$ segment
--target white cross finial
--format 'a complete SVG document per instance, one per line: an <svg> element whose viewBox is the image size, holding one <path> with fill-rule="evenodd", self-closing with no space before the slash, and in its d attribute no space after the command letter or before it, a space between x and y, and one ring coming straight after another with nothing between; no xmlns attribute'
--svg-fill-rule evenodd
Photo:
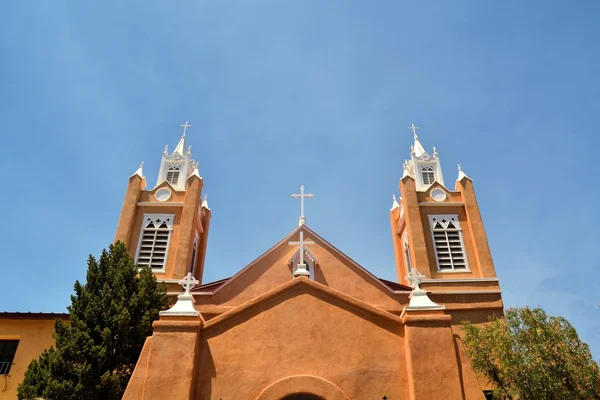
<svg viewBox="0 0 600 400"><path fill-rule="evenodd" d="M192 125L190 125L189 126L188 121L186 121L185 124L181 125L180 126L184 128L183 133L183 137L185 137L187 128L190 127L192 127Z"/></svg>
<svg viewBox="0 0 600 400"><path fill-rule="evenodd" d="M425 276L419 273L416 269L412 269L406 277L406 279L410 284L411 287L416 290L421 290L419 286Z"/></svg>
<svg viewBox="0 0 600 400"><path fill-rule="evenodd" d="M295 246L300 245L299 254L299 259L298 268L294 274L295 275L304 275L308 276L309 274L307 270L306 271L306 266L304 262L304 250L305 252L304 245L311 245L315 242L308 240L304 241L304 233L301 229L300 234L300 240L295 242L289 242L289 246Z"/></svg>
<svg viewBox="0 0 600 400"><path fill-rule="evenodd" d="M194 277L193 277L191 272L189 272L186 277L178 282L184 289L185 291L184 295L190 295L190 291L193 287L199 283Z"/></svg>
<svg viewBox="0 0 600 400"><path fill-rule="evenodd" d="M305 225L306 221L306 219L304 215L304 199L306 198L310 198L314 197L314 194L305 194L304 191L304 187L305 186L301 185L300 190L300 194L292 194L291 197L296 198L300 198L301 204L301 214L299 220L299 226Z"/></svg>
<svg viewBox="0 0 600 400"><path fill-rule="evenodd" d="M414 137L415 140L419 138L418 137L416 131L416 130L420 128L416 126L415 127L414 123L411 123L411 126L408 128L411 129L413 131Z"/></svg>

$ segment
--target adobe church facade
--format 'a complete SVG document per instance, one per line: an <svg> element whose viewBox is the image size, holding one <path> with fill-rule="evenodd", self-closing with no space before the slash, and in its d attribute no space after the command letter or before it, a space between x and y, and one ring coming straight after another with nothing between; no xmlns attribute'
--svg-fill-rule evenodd
<svg viewBox="0 0 600 400"><path fill-rule="evenodd" d="M446 185L437 151L425 152L413 124L414 144L400 178L400 199L394 198L389 213L397 276L396 283L379 279L310 228L302 212L298 227L232 277L211 283L202 283L211 215L207 200L202 200L203 180L187 146L185 134L172 153L165 149L155 187L148 187L142 166L130 177L115 239L125 242L138 263L150 265L159 280L166 282L175 304L154 323L154 334L147 339L123 399L127 400L190 399L199 400L388 399L392 400L483 399L486 386L473 372L461 340L461 320L484 323L490 315L503 315L501 293L471 179L460 170L452 185ZM302 204L309 195L302 190L297 196Z"/></svg>

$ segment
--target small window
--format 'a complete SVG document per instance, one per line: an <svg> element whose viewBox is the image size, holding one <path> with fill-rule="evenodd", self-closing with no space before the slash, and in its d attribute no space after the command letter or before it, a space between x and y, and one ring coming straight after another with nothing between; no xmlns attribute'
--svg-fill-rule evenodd
<svg viewBox="0 0 600 400"><path fill-rule="evenodd" d="M408 273L410 273L412 269L412 262L410 254L410 249L407 237L405 235L403 242L404 250L404 254L407 270Z"/></svg>
<svg viewBox="0 0 600 400"><path fill-rule="evenodd" d="M0 375L8 375L11 369L16 352L20 340L0 340Z"/></svg>
<svg viewBox="0 0 600 400"><path fill-rule="evenodd" d="M421 171L423 182L425 185L429 185L434 183L435 179L434 170L433 166L421 166Z"/></svg>
<svg viewBox="0 0 600 400"><path fill-rule="evenodd" d="M193 245L192 255L190 267L190 271L193 275L194 272L194 269L196 257L197 248L198 240L198 234L196 231Z"/></svg>
<svg viewBox="0 0 600 400"><path fill-rule="evenodd" d="M175 215L162 215L152 214L150 215L144 215L144 220L140 237L136 259L137 265L147 265L154 269L163 270L166 264L166 260L172 227L172 222Z"/></svg>
<svg viewBox="0 0 600 400"><path fill-rule="evenodd" d="M492 390L484 390L483 392L485 400L494 400L494 395Z"/></svg>
<svg viewBox="0 0 600 400"><path fill-rule="evenodd" d="M429 215L430 223L439 271L445 271L468 270L461 230L457 215Z"/></svg>
<svg viewBox="0 0 600 400"><path fill-rule="evenodd" d="M166 177L166 181L170 183L171 185L175 186L178 184L180 176L180 170L181 166L177 165L172 165L168 167L168 169Z"/></svg>

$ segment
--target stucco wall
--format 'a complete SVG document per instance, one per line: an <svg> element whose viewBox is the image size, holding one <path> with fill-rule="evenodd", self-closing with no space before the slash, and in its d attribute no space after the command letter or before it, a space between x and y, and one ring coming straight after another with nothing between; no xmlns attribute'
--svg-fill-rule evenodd
<svg viewBox="0 0 600 400"><path fill-rule="evenodd" d="M13 400L17 398L17 386L22 380L26 370L30 362L38 357L47 348L54 344L54 340L52 336L54 329L54 317L44 319L8 319L0 318L0 340L17 339L20 341L18 346L10 373L8 377L0 375L0 400Z"/></svg>
<svg viewBox="0 0 600 400"><path fill-rule="evenodd" d="M276 298L258 305L242 315L215 325L206 327L200 340L200 345L195 399L254 399L269 385L286 377L300 375L310 375L324 378L337 386L351 399L383 398L406 399L408 394L402 325L360 309L321 293L306 292L299 287L283 293Z"/></svg>

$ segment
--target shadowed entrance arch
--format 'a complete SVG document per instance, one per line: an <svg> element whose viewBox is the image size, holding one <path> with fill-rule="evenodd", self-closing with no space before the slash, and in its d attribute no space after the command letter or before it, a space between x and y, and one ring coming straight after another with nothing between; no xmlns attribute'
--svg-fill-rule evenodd
<svg viewBox="0 0 600 400"><path fill-rule="evenodd" d="M284 378L269 385L258 395L255 400L350 400L338 386L322 378L309 375L297 375Z"/></svg>

